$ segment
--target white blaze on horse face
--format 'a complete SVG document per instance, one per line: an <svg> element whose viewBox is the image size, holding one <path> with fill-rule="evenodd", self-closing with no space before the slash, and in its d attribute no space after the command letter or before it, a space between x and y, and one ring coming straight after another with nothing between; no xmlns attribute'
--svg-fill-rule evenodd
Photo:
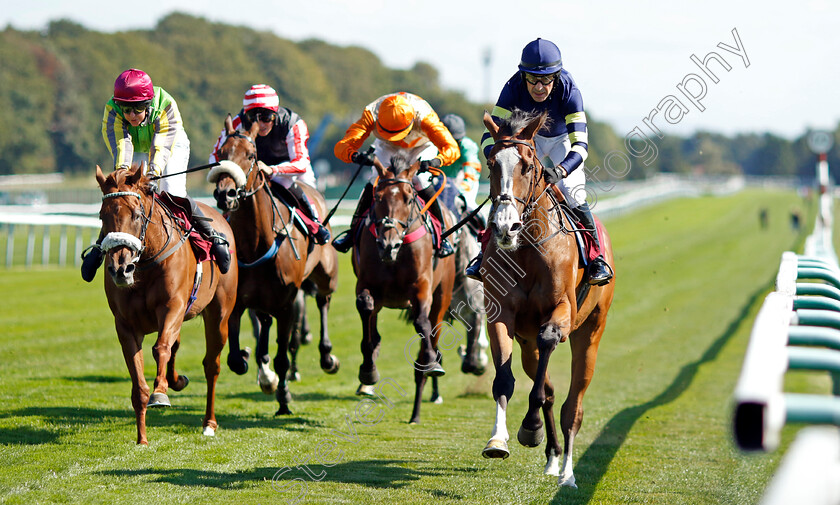
<svg viewBox="0 0 840 505"><path fill-rule="evenodd" d="M521 226L521 220L514 204L513 185L513 174L522 159L515 147L509 147L499 151L494 158L500 171L500 191L499 198L508 197L497 204L494 221L496 226L496 235L499 246L506 249L515 248L517 244L516 239Z"/></svg>

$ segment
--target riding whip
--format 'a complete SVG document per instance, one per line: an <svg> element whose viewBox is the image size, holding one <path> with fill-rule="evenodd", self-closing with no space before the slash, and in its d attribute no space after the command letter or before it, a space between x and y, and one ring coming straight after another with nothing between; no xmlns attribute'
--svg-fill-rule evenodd
<svg viewBox="0 0 840 505"><path fill-rule="evenodd" d="M184 171L168 174L156 176L148 177L152 180L156 180L172 176L184 174L198 171L203 170L217 166L221 163L217 162L190 168Z"/></svg>
<svg viewBox="0 0 840 505"><path fill-rule="evenodd" d="M330 211L325 219L324 218L323 225L325 226L328 224L330 219L337 209L340 203L346 195L352 185L355 181L361 170L365 165L359 162L359 167L353 176L350 182L335 205ZM374 147L370 146L366 154L372 154L374 151Z"/></svg>
<svg viewBox="0 0 840 505"><path fill-rule="evenodd" d="M451 234L456 231L465 224L477 214L480 210L491 198L488 197L475 209L469 213L456 224L441 234L441 240L446 238Z"/></svg>

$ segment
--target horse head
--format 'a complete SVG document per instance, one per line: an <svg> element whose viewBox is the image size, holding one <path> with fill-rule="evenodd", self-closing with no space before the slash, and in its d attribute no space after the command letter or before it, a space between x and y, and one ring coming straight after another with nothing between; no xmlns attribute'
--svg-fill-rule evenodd
<svg viewBox="0 0 840 505"><path fill-rule="evenodd" d="M508 250L516 249L519 244L519 234L523 226L522 221L527 208L531 204L542 177L542 168L537 157L534 137L546 122L547 114L533 115L514 108L512 115L497 126L489 113L485 112L484 123L495 142L487 161L490 174L490 194L495 209L490 219L492 231L499 247Z"/></svg>
<svg viewBox="0 0 840 505"><path fill-rule="evenodd" d="M125 287L133 285L136 266L145 247L146 230L151 218L151 206L153 191L143 173L142 165L136 165L129 169L117 169L106 177L99 166L96 167L96 179L103 194L100 215L103 237L101 245L106 257L107 271L116 286ZM149 213L147 216L145 204L149 206Z"/></svg>
<svg viewBox="0 0 840 505"><path fill-rule="evenodd" d="M391 160L390 166L386 167L376 158L374 164L378 173L378 177L374 191L374 201L373 205L375 218L376 240L380 258L383 262L392 263L396 261L405 236L412 224L419 216L412 179L419 168L419 161L411 165L404 154L397 154Z"/></svg>
<svg viewBox="0 0 840 505"><path fill-rule="evenodd" d="M256 177L258 171L253 170L257 163L256 145L255 141L259 127L256 121L248 132L242 132L234 129L230 115L225 119L225 127L226 139L217 152L217 158L220 164L209 171L207 178L208 182L215 183L214 197L217 203L217 207L224 212L238 210L239 202L247 193L246 188L252 176Z"/></svg>

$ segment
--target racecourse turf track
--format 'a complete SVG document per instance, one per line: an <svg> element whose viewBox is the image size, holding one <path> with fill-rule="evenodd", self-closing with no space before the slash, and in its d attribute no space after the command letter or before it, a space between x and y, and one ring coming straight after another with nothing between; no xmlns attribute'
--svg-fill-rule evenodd
<svg viewBox="0 0 840 505"><path fill-rule="evenodd" d="M246 376L237 376L224 367L219 378L216 413L220 427L214 439L201 436L205 389L202 369L203 327L199 320L185 323L177 364L193 382L181 393L170 392L173 408L148 412L149 447L135 447L135 422L129 399L130 383L102 288L102 270L92 284L82 282L75 268L13 269L0 272L0 503L139 504L284 504L289 503L346 504L584 504L748 504L757 502L782 454L742 456L733 446L730 433L731 397L755 314L772 283L783 250L800 250L804 233L792 232L787 216L795 207L812 217L812 209L792 192L748 190L732 196L674 200L606 221L618 262L616 295L601 346L595 375L584 401L586 415L575 445L577 489L557 489L556 478L543 475L544 447L528 449L511 440L508 460L485 460L480 456L493 424L492 369L481 377L462 375L455 350L444 351L446 374L440 381L444 404L424 403L420 425L407 425L413 394L413 373L402 353L414 330L390 310L381 318L382 350L377 363L383 378L390 378L407 393L403 397L392 387L393 409L380 401L377 423L358 423L355 410L363 406L356 395L360 325L353 297L354 279L347 255L341 255L339 290L333 299L328 329L343 368L332 377L320 372L315 345L300 349L301 382L291 384L293 416L275 418L276 401L258 391L254 366ZM515 355L516 390L509 407L508 429L515 435L526 408L530 384ZM569 344L560 344L549 365L561 405L568 385ZM805 391L827 391L828 379L793 376L794 386ZM146 379L155 375L150 350L154 336L146 336ZM759 229L760 208L769 208L769 229ZM785 446L796 433L793 426L784 431ZM253 347L250 334L242 340Z"/></svg>

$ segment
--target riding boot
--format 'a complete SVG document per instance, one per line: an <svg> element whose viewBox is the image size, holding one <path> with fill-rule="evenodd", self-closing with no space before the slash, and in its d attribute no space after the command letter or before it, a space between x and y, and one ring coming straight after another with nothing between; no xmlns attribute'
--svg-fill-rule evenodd
<svg viewBox="0 0 840 505"><path fill-rule="evenodd" d="M338 252L345 253L353 247L357 228L365 212L369 210L373 199L373 187L371 183L367 183L361 195L358 203L351 220L350 228L337 236L332 243L334 247Z"/></svg>
<svg viewBox="0 0 840 505"><path fill-rule="evenodd" d="M104 258L104 253L100 246L104 237L101 230L99 236L95 243L82 252L82 256L81 275L84 281L91 282L95 276L96 272L103 262Z"/></svg>
<svg viewBox="0 0 840 505"><path fill-rule="evenodd" d="M295 196L301 206L301 210L315 223L318 225L318 231L313 237L316 243L320 245L326 244L330 238L330 232L320 221L317 216L317 213L309 199L300 186L294 183L287 189Z"/></svg>
<svg viewBox="0 0 840 505"><path fill-rule="evenodd" d="M437 257L442 258L449 256L455 253L455 249L446 238L441 241L440 247L435 253ZM442 228L445 228L445 223L443 218L442 211L440 204L440 199L435 199L428 209L432 214L440 223ZM433 185L429 185L417 193L427 202L434 197L436 190Z"/></svg>
<svg viewBox="0 0 840 505"><path fill-rule="evenodd" d="M589 276L588 283L591 285L603 285L608 283L613 276L612 270L601 254L590 262L588 274ZM571 210L579 220L583 228L591 232L592 237L598 250L601 250L599 237L595 223L587 202Z"/></svg>
<svg viewBox="0 0 840 505"><path fill-rule="evenodd" d="M225 235L214 230L211 224L212 220L204 215L196 203L191 197L187 196L191 206L191 211L192 215L191 222L192 227L203 237L212 242L210 251L214 257L221 273L224 274L228 272L231 263L231 259L228 242Z"/></svg>

